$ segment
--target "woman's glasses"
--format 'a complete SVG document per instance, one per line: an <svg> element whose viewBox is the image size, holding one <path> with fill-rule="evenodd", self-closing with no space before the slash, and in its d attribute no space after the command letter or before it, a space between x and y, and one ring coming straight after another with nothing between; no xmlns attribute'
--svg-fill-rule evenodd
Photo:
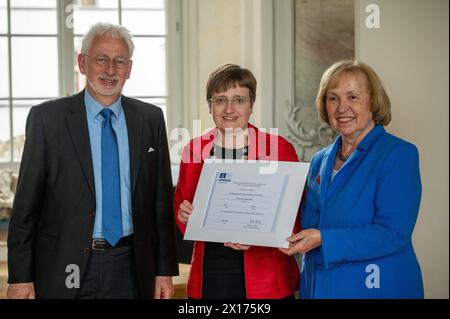
<svg viewBox="0 0 450 319"><path fill-rule="evenodd" d="M218 97L214 97L209 100L213 106L221 107L226 106L230 103L235 106L239 106L244 105L250 100L250 98L246 96L235 96L231 99L227 99L226 97L220 96Z"/></svg>

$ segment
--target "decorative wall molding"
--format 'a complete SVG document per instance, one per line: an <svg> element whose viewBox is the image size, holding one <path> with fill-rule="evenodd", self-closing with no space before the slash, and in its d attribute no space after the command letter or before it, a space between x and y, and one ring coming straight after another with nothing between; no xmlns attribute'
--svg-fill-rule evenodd
<svg viewBox="0 0 450 319"><path fill-rule="evenodd" d="M323 147L332 143L336 135L336 134L326 123L319 123L318 126L311 128L310 123L304 119L306 118L297 116L302 113L299 105L289 104L287 107L288 109L285 120L288 132L286 138L295 145L297 146L296 148L299 152L298 156L301 161L307 160L308 154L315 152L319 148Z"/></svg>
<svg viewBox="0 0 450 319"><path fill-rule="evenodd" d="M315 99L322 74L333 62L346 58L354 58L354 29L353 0L330 0L326 2L320 2L313 0L285 0L274 2L275 50L275 126L279 128L279 133L287 138L297 150L300 160L308 162L316 151L332 142L336 134L330 127L319 119L315 105ZM339 24L339 28L334 27Z"/></svg>

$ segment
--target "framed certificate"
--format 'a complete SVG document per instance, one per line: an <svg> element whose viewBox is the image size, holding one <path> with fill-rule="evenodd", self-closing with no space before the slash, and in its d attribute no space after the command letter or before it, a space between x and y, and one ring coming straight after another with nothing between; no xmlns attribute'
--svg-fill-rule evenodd
<svg viewBox="0 0 450 319"><path fill-rule="evenodd" d="M291 236L297 214L309 167L309 163L304 163L269 161L241 161L213 160L209 159L205 161L197 188L193 203L194 208L187 225L184 239L189 240L220 242L231 242L252 245L274 247L288 247L287 237Z"/></svg>

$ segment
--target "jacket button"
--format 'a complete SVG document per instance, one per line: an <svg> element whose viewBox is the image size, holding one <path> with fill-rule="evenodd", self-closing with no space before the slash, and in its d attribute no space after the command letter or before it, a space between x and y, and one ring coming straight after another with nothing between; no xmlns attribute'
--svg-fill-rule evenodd
<svg viewBox="0 0 450 319"><path fill-rule="evenodd" d="M319 207L314 210L317 212L315 213L320 214L320 207Z"/></svg>
<svg viewBox="0 0 450 319"><path fill-rule="evenodd" d="M315 267L319 270L323 270L323 266L320 264L319 264Z"/></svg>

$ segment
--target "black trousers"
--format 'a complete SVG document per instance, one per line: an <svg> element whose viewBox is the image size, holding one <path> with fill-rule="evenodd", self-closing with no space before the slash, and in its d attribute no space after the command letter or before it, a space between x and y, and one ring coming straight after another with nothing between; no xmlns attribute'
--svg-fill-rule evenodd
<svg viewBox="0 0 450 319"><path fill-rule="evenodd" d="M137 276L136 265L133 246L124 246L108 250L101 250L91 251L89 257L86 269L81 281L77 298L84 299L121 299L140 298Z"/></svg>

